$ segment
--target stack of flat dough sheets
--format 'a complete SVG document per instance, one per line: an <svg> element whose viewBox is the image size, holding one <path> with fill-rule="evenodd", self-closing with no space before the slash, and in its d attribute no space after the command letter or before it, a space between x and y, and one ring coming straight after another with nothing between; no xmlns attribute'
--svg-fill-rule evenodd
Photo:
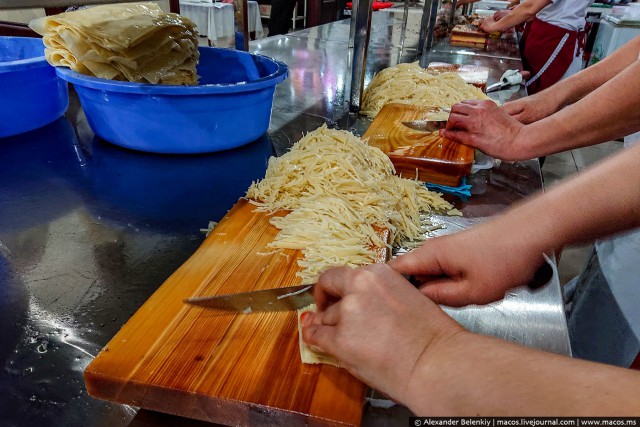
<svg viewBox="0 0 640 427"><path fill-rule="evenodd" d="M199 57L197 35L194 22L177 14L163 12L156 3L126 3L92 7L33 20L30 25L33 30L44 36L45 54L47 61L54 66L64 66L80 73L101 78L142 83L187 85L197 83L196 67Z"/></svg>

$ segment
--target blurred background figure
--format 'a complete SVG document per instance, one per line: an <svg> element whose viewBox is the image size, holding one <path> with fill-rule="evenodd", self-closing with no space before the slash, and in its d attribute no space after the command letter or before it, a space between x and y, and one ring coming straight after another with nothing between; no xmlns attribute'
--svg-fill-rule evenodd
<svg viewBox="0 0 640 427"><path fill-rule="evenodd" d="M268 30L268 35L271 36L288 33L293 19L293 14L296 4L296 0L271 0L271 9Z"/></svg>

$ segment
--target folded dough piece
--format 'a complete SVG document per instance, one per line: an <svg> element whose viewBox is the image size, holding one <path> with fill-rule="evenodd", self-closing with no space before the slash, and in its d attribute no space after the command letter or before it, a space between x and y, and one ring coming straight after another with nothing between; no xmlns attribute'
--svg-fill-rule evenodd
<svg viewBox="0 0 640 427"><path fill-rule="evenodd" d="M196 66L199 58L197 33L193 21L176 14L165 14L156 3L143 3L137 4L126 3L97 6L37 19L29 23L32 29L42 35L46 47L45 56L52 65L68 67L80 73L108 79L155 84L197 84Z"/></svg>
<svg viewBox="0 0 640 427"><path fill-rule="evenodd" d="M307 364L327 364L340 367L338 363L334 358L327 354L314 350L302 340L302 336L301 315L306 312L317 312L317 308L315 304L313 304L298 310L298 321L299 341L300 351L302 363Z"/></svg>
<svg viewBox="0 0 640 427"><path fill-rule="evenodd" d="M42 35L58 31L59 27L76 28L80 31L86 31L88 37L101 41L105 44L105 48L110 48L114 44L118 44L122 48L137 44L137 40L153 28L148 26L149 18L160 17L165 13L157 4L149 2L140 4L126 3L97 6L59 14L33 20L29 24L32 29Z"/></svg>

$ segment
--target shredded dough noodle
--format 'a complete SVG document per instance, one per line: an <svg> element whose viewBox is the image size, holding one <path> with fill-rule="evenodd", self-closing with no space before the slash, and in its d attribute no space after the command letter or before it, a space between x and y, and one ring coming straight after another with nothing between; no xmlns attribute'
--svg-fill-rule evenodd
<svg viewBox="0 0 640 427"><path fill-rule="evenodd" d="M441 108L450 108L453 104L466 100L474 99L478 100L489 99L480 89L467 83L456 73L435 73L419 66L418 61L410 64L405 63L384 69L374 76L364 92L361 113L371 117L376 116L385 103L400 103L427 106Z"/></svg>
<svg viewBox="0 0 640 427"><path fill-rule="evenodd" d="M420 182L395 176L393 164L381 150L371 147L350 132L330 129L324 126L306 135L284 156L271 158L264 179L251 185L246 195L259 210L270 214L280 211L289 211L289 215L272 217L270 221L280 231L269 247L275 249L283 248L301 250L304 257L298 262L302 270L298 273L304 284L316 283L319 273L332 266L343 265L354 267L372 263L377 257L376 249L387 246L374 227L389 230L393 245L424 240L425 227L431 226L425 215L432 211L445 212L452 210L453 206L441 198L439 194L429 191Z"/></svg>

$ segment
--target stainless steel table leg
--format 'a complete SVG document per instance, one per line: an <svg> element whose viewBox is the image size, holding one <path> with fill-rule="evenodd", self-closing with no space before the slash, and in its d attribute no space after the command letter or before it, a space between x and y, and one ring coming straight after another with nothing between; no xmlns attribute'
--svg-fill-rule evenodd
<svg viewBox="0 0 640 427"><path fill-rule="evenodd" d="M350 22L349 45L348 44L349 49L354 47L354 43L356 28L356 18L358 10L359 0L353 0L352 2L352 6Z"/></svg>
<svg viewBox="0 0 640 427"><path fill-rule="evenodd" d="M249 41L250 37L249 33L248 2L247 0L234 0L234 6L235 26L236 30L242 33L244 38L243 43L243 50L249 52ZM235 40L234 45L235 47Z"/></svg>
<svg viewBox="0 0 640 427"><path fill-rule="evenodd" d="M409 0L405 0L404 3L404 8L403 12L401 32L400 39L400 51L402 51L403 50L406 32L407 23L408 19L409 5Z"/></svg>
<svg viewBox="0 0 640 427"><path fill-rule="evenodd" d="M452 0L451 9L448 26L449 30L453 28L455 25L455 13L457 5L457 0Z"/></svg>
<svg viewBox="0 0 640 427"><path fill-rule="evenodd" d="M433 45L435 24L437 16L437 12L439 5L439 0L426 0L424 6L419 39L418 50L423 58L425 57L425 53L431 49ZM423 59L421 59L420 66L426 66L423 63Z"/></svg>
<svg viewBox="0 0 640 427"><path fill-rule="evenodd" d="M354 112L358 112L361 106L366 66L367 53L369 41L373 0L358 0L358 5L352 13L352 23L355 21L353 62L351 67L352 71L350 105L350 111ZM353 5L357 4L354 0Z"/></svg>
<svg viewBox="0 0 640 427"><path fill-rule="evenodd" d="M425 44L422 51L423 54L432 48L434 40L434 34L435 26L437 18L437 13L439 5L439 0L431 0L431 6L429 16L428 30L426 35Z"/></svg>
<svg viewBox="0 0 640 427"><path fill-rule="evenodd" d="M242 3L242 29L244 40L243 50L247 52L249 51L249 42L250 38L249 31L249 13L248 0L242 0L241 5Z"/></svg>

